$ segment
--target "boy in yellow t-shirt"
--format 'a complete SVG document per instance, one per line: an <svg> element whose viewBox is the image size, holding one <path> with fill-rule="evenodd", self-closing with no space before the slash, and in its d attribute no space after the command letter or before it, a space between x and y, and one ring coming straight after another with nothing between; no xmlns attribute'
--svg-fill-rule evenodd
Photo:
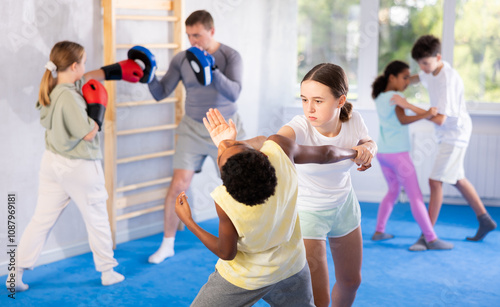
<svg viewBox="0 0 500 307"><path fill-rule="evenodd" d="M204 123L218 149L217 163L221 171L222 185L216 188L210 195L214 198L219 221L219 238L201 229L192 218L190 208L184 193L179 194L176 203L176 213L189 229L215 254L220 258L216 266L216 270L202 288L193 302L191 306L243 306L252 305L262 298L272 306L314 306L309 268L306 262L305 250L297 217L296 203L298 186L294 163L332 163L356 157L357 151L350 149L344 149L333 146L301 146L289 139L275 134L268 138L261 136L245 141L236 141L236 125L230 120L228 124L218 110L210 109Z"/></svg>

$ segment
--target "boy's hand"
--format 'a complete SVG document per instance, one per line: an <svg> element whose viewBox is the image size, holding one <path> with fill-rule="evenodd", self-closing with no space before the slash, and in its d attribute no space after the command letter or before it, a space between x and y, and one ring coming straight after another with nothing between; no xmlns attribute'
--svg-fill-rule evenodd
<svg viewBox="0 0 500 307"><path fill-rule="evenodd" d="M218 109L209 109L205 118L203 118L203 122L206 128L209 132L212 140L217 148L220 142L226 140L236 140L237 131L236 126L231 118L228 124Z"/></svg>
<svg viewBox="0 0 500 307"><path fill-rule="evenodd" d="M432 107L425 113L427 114L427 118L429 119L438 114L438 111L436 107Z"/></svg>
<svg viewBox="0 0 500 307"><path fill-rule="evenodd" d="M187 196L186 196L185 192L181 192L176 199L175 210L175 211L179 218L183 223L187 225L192 219L192 216L189 204L187 200Z"/></svg>
<svg viewBox="0 0 500 307"><path fill-rule="evenodd" d="M390 101L392 102L391 105L397 105L405 109L409 108L410 105L408 101L404 98L397 94L395 94L391 97Z"/></svg>
<svg viewBox="0 0 500 307"><path fill-rule="evenodd" d="M371 163L367 165L362 165L356 169L359 171L364 171L372 167Z"/></svg>

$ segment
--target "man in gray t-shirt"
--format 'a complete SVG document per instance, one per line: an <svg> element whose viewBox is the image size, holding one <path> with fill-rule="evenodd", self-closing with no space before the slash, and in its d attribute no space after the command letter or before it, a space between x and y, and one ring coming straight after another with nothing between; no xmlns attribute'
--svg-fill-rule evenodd
<svg viewBox="0 0 500 307"><path fill-rule="evenodd" d="M236 124L240 138L244 135L237 111L236 101L241 91L242 83L242 60L240 54L235 50L216 41L213 36L215 31L212 16L207 11L201 10L192 13L185 21L186 31L191 45L207 52L214 57L216 68L212 73L212 83L206 86L200 84L186 57L186 51L180 52L174 56L164 77L160 81L156 77L148 85L151 93L156 100L164 99L172 93L181 80L186 90L185 114L176 130L177 139L173 164L174 171L172 180L165 199L164 220L164 234L163 241L159 249L149 257L149 262L157 264L162 262L166 258L174 255L174 242L179 220L175 212L175 202L177 195L189 188L194 173L200 172L205 158L210 155L216 163L217 155L217 148L213 143L202 121L210 108L217 108L225 118L231 118Z"/></svg>

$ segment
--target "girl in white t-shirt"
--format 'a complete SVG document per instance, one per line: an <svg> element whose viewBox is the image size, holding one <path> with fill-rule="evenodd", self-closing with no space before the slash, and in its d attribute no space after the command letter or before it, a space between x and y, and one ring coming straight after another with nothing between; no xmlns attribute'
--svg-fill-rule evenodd
<svg viewBox="0 0 500 307"><path fill-rule="evenodd" d="M326 240L327 236L335 267L335 276L336 282L331 293L332 306L347 306L352 304L361 281L362 239L360 224L361 215L358 201L352 187L349 169L355 164L359 165L358 170L363 171L371 167L371 161L377 150L377 146L369 137L367 128L359 113L352 110L352 104L346 101L348 89L348 80L342 68L330 63L324 63L316 66L306 74L301 83L301 93L304 115L297 116L279 130L278 134L288 137L301 145L333 145L357 150L358 154L355 159L326 165L309 164L297 165L299 191L297 200L300 223L306 249L306 254L311 273L313 292L316 306L328 306L330 302L330 288L327 261Z"/></svg>

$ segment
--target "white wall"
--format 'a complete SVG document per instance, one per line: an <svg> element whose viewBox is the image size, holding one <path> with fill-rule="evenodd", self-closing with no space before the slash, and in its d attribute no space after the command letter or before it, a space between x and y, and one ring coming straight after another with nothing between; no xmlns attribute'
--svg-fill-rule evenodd
<svg viewBox="0 0 500 307"><path fill-rule="evenodd" d="M0 136L4 144L0 153L0 197L6 205L8 192L17 193L16 214L16 237L18 241L35 210L40 162L44 149L44 131L39 122L39 113L35 108L40 80L52 46L58 41L66 39L79 42L87 49L87 70L100 67L103 62L102 39L102 23L100 1L56 0L4 0L0 12L0 53L0 66L4 72L0 78ZM238 103L248 136L275 131L281 124L281 107L292 101L295 71L296 44L295 40L296 0L284 0L272 1L214 0L210 1L190 0L184 3L184 19L194 10L205 9L211 12L215 20L216 39L236 49L241 53L244 63L243 89ZM71 203L59 219L50 235L38 264L49 262L89 251L84 224L76 207ZM206 161L203 174L196 175L190 192L197 220L214 216L213 203L207 195L220 182L213 170L213 162ZM118 223L118 242L162 231L162 211L129 221ZM7 217L6 206L1 206L0 217L0 246L7 247ZM167 35L160 29L138 34L131 31L130 38L141 38L153 43L158 35ZM7 255L3 252L0 256L0 275L6 273ZM141 97L148 93L137 84L138 89L132 93ZM136 172L140 172L141 166L139 162ZM117 116L127 116L130 114L117 114ZM117 39L126 35L122 32Z"/></svg>
<svg viewBox="0 0 500 307"><path fill-rule="evenodd" d="M21 1L10 0L2 2L0 13L0 54L0 65L2 72L0 79L0 137L2 141L2 149L0 153L0 197L2 201L0 216L0 247L6 249L7 215L7 193L12 192L17 193L16 213L16 237L18 241L34 211L37 196L38 172L44 147L44 131L39 123L39 113L35 108L38 92L38 88L50 50L58 40L69 39L85 44L88 55L87 67L98 67L102 62L102 52L100 48L102 36L99 14L100 10L98 1L84 2L76 0L58 1ZM89 250L86 241L86 234L83 222L75 206L70 206L62 215L54 228L46 247L47 250L53 250L60 258L69 254ZM0 265L6 263L7 255L1 252ZM0 274L4 274L3 265Z"/></svg>

